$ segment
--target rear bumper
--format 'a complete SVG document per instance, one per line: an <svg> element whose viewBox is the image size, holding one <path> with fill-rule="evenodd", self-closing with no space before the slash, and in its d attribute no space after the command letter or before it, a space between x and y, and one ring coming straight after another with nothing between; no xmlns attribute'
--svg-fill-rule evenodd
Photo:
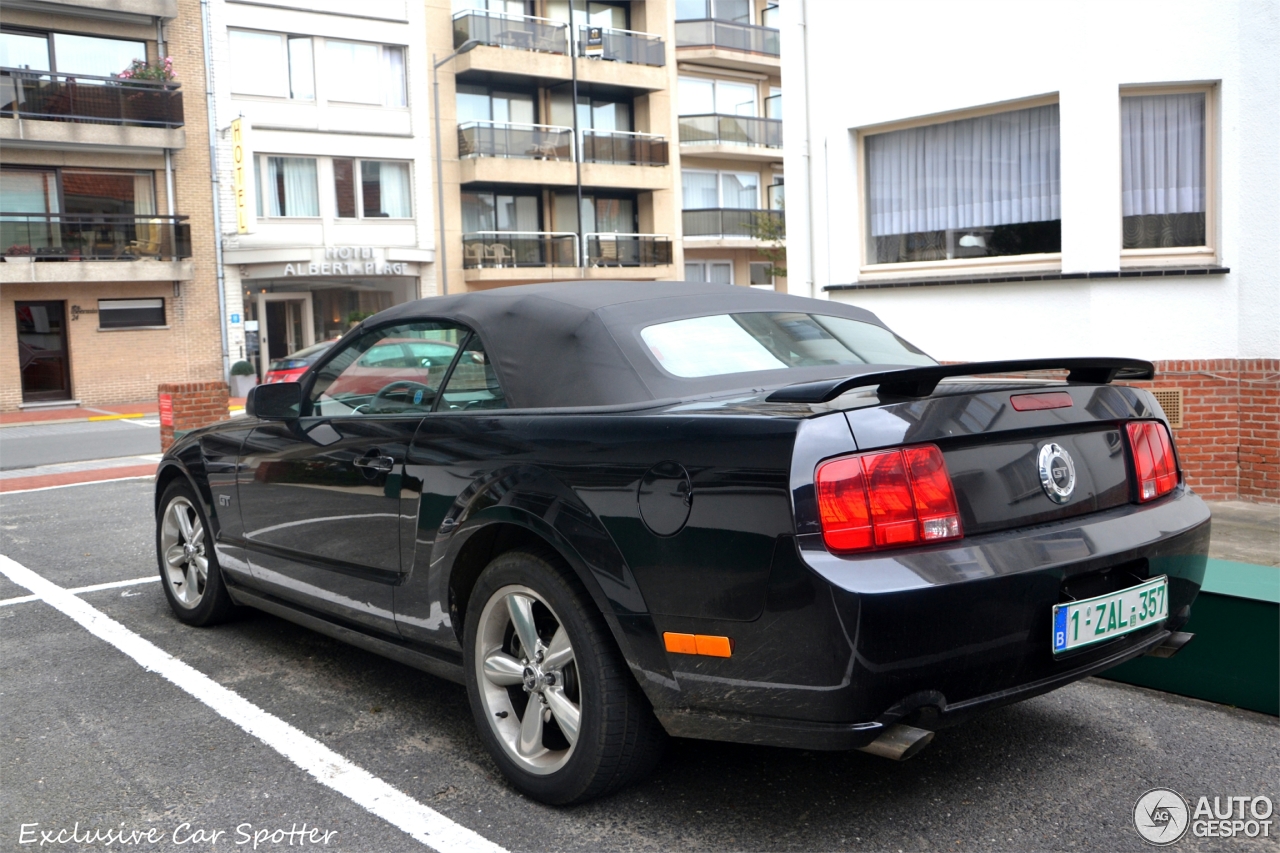
<svg viewBox="0 0 1280 853"><path fill-rule="evenodd" d="M676 656L672 669L680 688L678 706L656 709L671 734L813 749L847 749L869 744L883 728L898 721L932 729L956 723L983 710L1035 696L1140 656L1186 622L1203 578L1209 538L1209 512L1200 499L1182 487L1153 505L1132 505L1040 527L969 538L948 546L856 558L833 556L815 541L802 536L793 548L778 548L765 612L756 622L698 626L698 632L720 632L735 639L735 652L729 660ZM1169 620L1093 646L1056 656L1051 651L1051 610L1074 587L1121 588L1160 574L1169 577ZM660 630L682 630L684 626L660 624Z"/></svg>

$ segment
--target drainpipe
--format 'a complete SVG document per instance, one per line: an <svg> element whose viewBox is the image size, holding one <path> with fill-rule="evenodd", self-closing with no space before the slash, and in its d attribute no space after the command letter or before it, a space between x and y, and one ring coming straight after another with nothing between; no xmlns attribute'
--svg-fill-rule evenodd
<svg viewBox="0 0 1280 853"><path fill-rule="evenodd" d="M206 79L206 96L209 151L215 248L217 290L219 310L219 323L221 335L222 380L229 383L230 369L225 283L220 206L220 184L218 167L216 109L212 60L212 26L209 0L201 0L201 17Z"/></svg>
<svg viewBox="0 0 1280 853"><path fill-rule="evenodd" d="M819 298L816 288L816 250L817 244L815 232L813 169L811 149L810 120L810 101L811 95L809 71L809 53L807 0L800 1L803 52L804 124L804 141L803 154L805 165L806 205L809 256L807 286L808 291L806 295L812 298ZM824 188L824 192L829 192L829 188Z"/></svg>
<svg viewBox="0 0 1280 853"><path fill-rule="evenodd" d="M579 277L585 278L587 250L583 228L583 213L582 209L583 191L581 167L582 163L582 141L580 134L578 116L578 94L577 55L578 51L574 15L574 2L568 2L569 22L567 35L571 61L572 83L572 106L573 150L575 159L576 181L576 216L577 228Z"/></svg>

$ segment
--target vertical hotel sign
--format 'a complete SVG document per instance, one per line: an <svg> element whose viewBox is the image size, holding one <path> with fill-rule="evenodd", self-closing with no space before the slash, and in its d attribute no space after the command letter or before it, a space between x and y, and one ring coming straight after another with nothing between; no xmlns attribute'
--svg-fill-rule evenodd
<svg viewBox="0 0 1280 853"><path fill-rule="evenodd" d="M233 188L238 234L246 234L249 229L249 195L247 175L250 155L246 142L246 127L243 118L236 118L231 124L233 175Z"/></svg>

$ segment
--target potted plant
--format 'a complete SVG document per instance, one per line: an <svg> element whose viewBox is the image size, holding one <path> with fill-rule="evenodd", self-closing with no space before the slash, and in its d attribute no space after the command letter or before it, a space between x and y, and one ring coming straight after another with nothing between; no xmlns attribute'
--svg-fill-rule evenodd
<svg viewBox="0 0 1280 853"><path fill-rule="evenodd" d="M11 245L4 253L5 262L10 263L30 263L32 260L32 247L29 245L15 245Z"/></svg>
<svg viewBox="0 0 1280 853"><path fill-rule="evenodd" d="M258 384L258 379L253 365L249 361L241 360L234 363L230 368L231 380L231 392L233 397L246 397L249 390Z"/></svg>

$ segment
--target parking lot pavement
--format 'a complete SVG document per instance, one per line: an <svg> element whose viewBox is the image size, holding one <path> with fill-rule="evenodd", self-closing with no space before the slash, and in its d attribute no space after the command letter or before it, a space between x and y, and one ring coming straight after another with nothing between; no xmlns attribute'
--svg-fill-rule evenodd
<svg viewBox="0 0 1280 853"><path fill-rule="evenodd" d="M463 689L260 613L213 629L191 629L172 619L157 582L80 594L79 598L102 614L412 799L509 850L1143 850L1130 818L1135 800L1151 787L1168 786L1188 797L1280 795L1280 724L1273 718L1092 678L939 733L930 748L899 765L861 753L817 753L679 740L649 780L604 800L561 811L528 801L506 786L474 733ZM19 825L158 828L168 841L139 850L236 850L236 825L288 829L292 823L336 832L326 850L385 852L425 848L351 798L323 785L282 754L42 601L4 604L25 590L0 582L0 723L4 784L0 802L0 849L18 849ZM151 483L130 481L0 497L0 553L67 588L152 575ZM1187 838L1179 850L1275 850L1272 840ZM173 843L172 832L182 825L226 832L218 845ZM267 841L258 850L288 849Z"/></svg>

